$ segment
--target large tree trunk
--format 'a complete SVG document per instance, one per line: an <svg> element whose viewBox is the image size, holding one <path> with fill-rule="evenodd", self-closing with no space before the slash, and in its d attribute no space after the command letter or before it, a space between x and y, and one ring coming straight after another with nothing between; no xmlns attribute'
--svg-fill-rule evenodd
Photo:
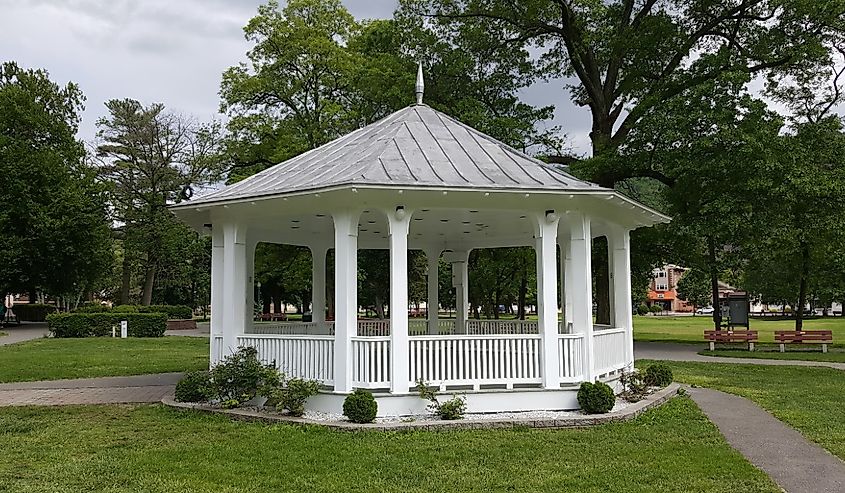
<svg viewBox="0 0 845 493"><path fill-rule="evenodd" d="M708 236L707 240L708 250L708 263L710 276L711 286L712 305L714 309L713 314L714 330L720 330L721 326L721 307L719 301L718 276L718 269L716 259L716 251L715 240L712 236Z"/></svg>
<svg viewBox="0 0 845 493"><path fill-rule="evenodd" d="M523 269L522 275L520 281L518 295L518 305L517 318L520 320L524 320L526 315L526 300L528 287L528 283L527 272Z"/></svg>
<svg viewBox="0 0 845 493"><path fill-rule="evenodd" d="M144 287L141 300L141 304L147 306L151 304L152 299L152 295L156 272L156 267L155 263L151 263L146 270Z"/></svg>
<svg viewBox="0 0 845 493"><path fill-rule="evenodd" d="M124 245L122 268L122 274L120 298L120 304L125 305L129 304L129 300L131 281L131 264Z"/></svg>
<svg viewBox="0 0 845 493"><path fill-rule="evenodd" d="M801 241L801 267L799 291L798 305L795 312L796 316L795 323L795 330L799 331L803 330L804 309L807 297L807 289L810 267L810 254L809 247L806 241Z"/></svg>

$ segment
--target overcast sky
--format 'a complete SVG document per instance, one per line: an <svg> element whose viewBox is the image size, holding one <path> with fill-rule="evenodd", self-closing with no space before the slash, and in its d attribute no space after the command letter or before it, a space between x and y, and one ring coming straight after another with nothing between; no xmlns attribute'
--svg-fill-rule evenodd
<svg viewBox="0 0 845 493"><path fill-rule="evenodd" d="M201 120L209 120L217 115L220 78L225 69L243 60L250 46L243 37L242 28L255 13L260 0L0 0L0 61L13 60L25 67L48 69L52 79L63 84L71 80L79 84L87 99L79 136L89 141L95 135L95 120L105 114L104 102L113 98L133 98L146 103L161 102L173 110L192 115ZM554 104L556 108L556 117L552 125L560 125L576 151L585 153L589 148L589 119L586 110L574 107L569 101L560 81L536 85L524 91L523 100L534 105ZM357 19L391 17L397 0L342 0Z"/></svg>

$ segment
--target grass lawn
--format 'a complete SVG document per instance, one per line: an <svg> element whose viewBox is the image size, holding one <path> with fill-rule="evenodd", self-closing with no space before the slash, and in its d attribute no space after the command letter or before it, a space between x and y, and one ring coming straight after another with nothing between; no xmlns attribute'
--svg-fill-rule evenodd
<svg viewBox="0 0 845 493"><path fill-rule="evenodd" d="M634 316L634 330L635 340L642 341L687 342L704 343L703 332L712 328L712 319L706 316L657 317L647 316ZM809 320L805 321L805 330L832 330L835 346L845 346L845 318L839 317L831 317ZM760 343L774 343L774 330L794 330L794 320L765 320L751 319L751 328L759 333Z"/></svg>
<svg viewBox="0 0 845 493"><path fill-rule="evenodd" d="M194 370L208 367L208 338L174 337L159 338L135 338L123 339L101 338L61 339L43 338L0 347L0 383L13 382L142 374Z"/></svg>
<svg viewBox="0 0 845 493"><path fill-rule="evenodd" d="M705 350L699 351L699 355L710 356L764 359L799 360L812 361L845 362L845 351L833 349L826 353L822 353L820 349L815 351L801 350L802 351L794 350L790 351L787 346L787 352L780 353L775 345L771 350L760 350L761 348L757 347L754 352L750 352L746 349L717 349L714 351Z"/></svg>
<svg viewBox="0 0 845 493"><path fill-rule="evenodd" d="M834 369L791 366L769 366L732 364L667 362L673 370L676 381L712 388L749 398L781 420L800 431L805 436L845 460L845 372ZM644 361L637 364L648 364Z"/></svg>
<svg viewBox="0 0 845 493"><path fill-rule="evenodd" d="M162 406L116 406L0 408L0 436L3 442L3 456L0 462L0 491L73 493L93 491L119 492L237 492L298 491L321 492L349 491L446 492L460 491L703 492L778 492L770 480L727 445L717 430L688 398L681 397L630 422L577 430L487 430L440 432L347 433L291 426L236 422L222 417L169 409Z"/></svg>

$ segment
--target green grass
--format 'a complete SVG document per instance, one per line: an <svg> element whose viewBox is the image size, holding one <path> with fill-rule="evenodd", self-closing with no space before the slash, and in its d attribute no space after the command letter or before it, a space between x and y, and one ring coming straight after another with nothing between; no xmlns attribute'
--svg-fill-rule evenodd
<svg viewBox="0 0 845 493"><path fill-rule="evenodd" d="M207 338L175 337L118 339L106 338L60 339L43 338L0 347L0 382L13 382L142 374L185 371L207 368L209 353Z"/></svg>
<svg viewBox="0 0 845 493"><path fill-rule="evenodd" d="M712 329L712 319L705 316L660 317L644 316L634 316L634 330L635 340L642 341L687 342L704 343L703 331ZM835 346L845 346L845 318L839 317L832 317L809 320L805 321L805 330L832 330ZM751 330L758 330L760 342L765 343L774 343L774 330L794 330L794 321L788 320L763 320L751 319Z"/></svg>
<svg viewBox="0 0 845 493"><path fill-rule="evenodd" d="M781 420L800 431L805 436L845 460L845 372L836 369L790 366L772 366L704 363L668 362L664 362L672 367L676 381L712 388L749 398ZM648 363L642 360L638 365Z"/></svg>
<svg viewBox="0 0 845 493"><path fill-rule="evenodd" d="M729 447L715 428L688 398L678 398L629 422L576 430L485 430L442 432L333 432L319 428L237 422L224 418L154 406L103 406L48 408L0 408L0 434L4 453L0 463L0 492L32 493L46 491L57 493L100 492L184 492L211 493L304 491L315 492L355 491L440 492L466 491L693 492L775 492L779 490L768 478Z"/></svg>
<svg viewBox="0 0 845 493"><path fill-rule="evenodd" d="M752 353L745 349L717 349L715 351L703 350L698 352L699 355L710 356L763 359L795 360L814 361L841 362L845 362L845 351L837 350L831 350L827 353L822 353L820 349L815 351L801 350L794 350L790 351L787 347L787 352L781 353L776 350L771 350L756 348Z"/></svg>

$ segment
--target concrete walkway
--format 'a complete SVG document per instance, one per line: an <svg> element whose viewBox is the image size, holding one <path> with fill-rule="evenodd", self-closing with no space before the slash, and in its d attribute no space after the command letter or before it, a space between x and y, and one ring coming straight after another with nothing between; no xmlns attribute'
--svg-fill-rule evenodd
<svg viewBox="0 0 845 493"><path fill-rule="evenodd" d="M0 332L4 332L9 335L0 336L0 346L41 338L49 333L46 323L24 322L18 326L4 327Z"/></svg>
<svg viewBox="0 0 845 493"><path fill-rule="evenodd" d="M183 376L182 372L146 375L30 382L0 384L0 406L49 405L137 403L158 402L164 397L172 394L178 381Z"/></svg>
<svg viewBox="0 0 845 493"><path fill-rule="evenodd" d="M824 367L845 370L845 363L818 361L745 358L706 356L697 354L700 350L705 349L705 345L690 344L649 342L635 342L634 348L635 358L640 359L722 363L783 366L801 366Z"/></svg>
<svg viewBox="0 0 845 493"><path fill-rule="evenodd" d="M808 441L797 431L780 421L748 399L716 390L701 388L689 388L688 393L705 414L719 429L730 445L747 458L750 462L770 476L779 486L789 493L845 493L845 462L818 446Z"/></svg>

